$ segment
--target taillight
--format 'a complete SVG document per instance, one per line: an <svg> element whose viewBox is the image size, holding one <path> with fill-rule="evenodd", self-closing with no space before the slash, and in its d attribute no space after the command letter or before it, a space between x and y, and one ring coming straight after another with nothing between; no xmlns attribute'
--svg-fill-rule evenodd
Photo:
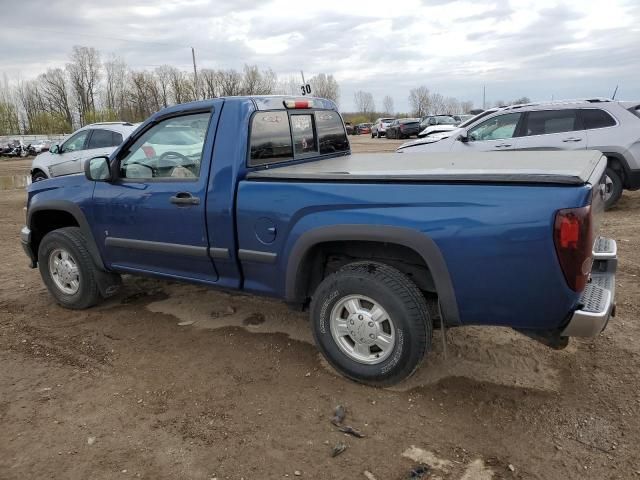
<svg viewBox="0 0 640 480"><path fill-rule="evenodd" d="M594 236L592 225L591 205L584 207L559 210L556 214L554 228L554 242L559 261L568 285L573 291L580 292L585 288L592 265L592 252Z"/></svg>

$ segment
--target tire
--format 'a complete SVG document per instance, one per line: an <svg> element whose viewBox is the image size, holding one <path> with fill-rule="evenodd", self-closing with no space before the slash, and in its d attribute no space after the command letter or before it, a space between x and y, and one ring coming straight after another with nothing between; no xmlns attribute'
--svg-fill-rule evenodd
<svg viewBox="0 0 640 480"><path fill-rule="evenodd" d="M623 182L621 177L619 173L615 170L609 167L608 167L605 172L606 175L611 182L610 185L610 195L605 201L605 210L609 210L611 208L618 202L622 195L623 189Z"/></svg>
<svg viewBox="0 0 640 480"><path fill-rule="evenodd" d="M324 279L314 292L310 310L313 335L319 349L329 363L343 375L355 381L374 386L386 386L395 384L412 375L431 346L432 334L432 324L423 295L414 283L400 271L382 263L364 261L349 264ZM374 318L368 314L376 310L375 305L381 308L380 321L372 322ZM358 308L349 310L346 305L355 300ZM353 339L362 334L365 341L356 343ZM393 341L379 342L370 338L380 339L384 336ZM389 345L385 350L381 350L378 344Z"/></svg>
<svg viewBox="0 0 640 480"><path fill-rule="evenodd" d="M38 170L32 175L32 181L33 183L48 179L48 177L42 171Z"/></svg>
<svg viewBox="0 0 640 480"><path fill-rule="evenodd" d="M375 138L375 134L372 132L371 133L371 137L372 139Z"/></svg>
<svg viewBox="0 0 640 480"><path fill-rule="evenodd" d="M101 298L96 280L96 268L86 246L85 238L78 227L65 227L48 233L41 241L38 251L38 263L41 276L50 293L59 304L69 309L86 309L98 303ZM71 278L77 278L77 288L73 282ZM70 272L75 268L77 276ZM58 267L53 266L58 260ZM63 251L67 256L66 260Z"/></svg>
<svg viewBox="0 0 640 480"><path fill-rule="evenodd" d="M381 135L379 131L377 133L377 138L380 139L381 137Z"/></svg>

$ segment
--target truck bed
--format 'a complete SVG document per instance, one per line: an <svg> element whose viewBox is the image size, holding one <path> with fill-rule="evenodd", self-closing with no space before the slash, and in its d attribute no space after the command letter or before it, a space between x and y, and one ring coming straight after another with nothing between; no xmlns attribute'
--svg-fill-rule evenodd
<svg viewBox="0 0 640 480"><path fill-rule="evenodd" d="M602 155L599 151L533 151L430 153L358 154L318 160L292 165L270 168L249 173L247 178L252 179L277 180L288 179L319 181L427 181L507 183L538 183L580 185L598 182L603 172L605 161L598 169Z"/></svg>

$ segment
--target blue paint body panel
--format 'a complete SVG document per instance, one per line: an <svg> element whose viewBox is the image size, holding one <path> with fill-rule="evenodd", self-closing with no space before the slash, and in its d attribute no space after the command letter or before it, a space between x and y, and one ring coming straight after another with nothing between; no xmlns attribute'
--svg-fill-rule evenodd
<svg viewBox="0 0 640 480"><path fill-rule="evenodd" d="M212 111L204 149L200 178L196 180L179 179L165 182L91 182L80 176L61 177L33 184L29 189L30 209L41 203L62 199L79 206L88 223L105 267L114 271L133 272L208 284L282 298L286 297L287 262L300 236L324 226L355 225L401 227L421 233L434 241L443 256L455 293L461 324L492 324L524 329L552 329L560 327L575 308L580 295L568 288L557 258L552 238L554 217L557 209L584 206L590 203L591 187L534 184L426 183L295 181L246 180L249 123L253 112L279 104L272 98L235 97L175 106L155 114L133 133L131 143L150 127L165 117L197 111ZM155 252L108 246L108 237L196 247L201 255ZM167 198L179 191L187 191L202 199L201 205L185 208L170 204ZM276 254L273 263L239 259L239 249ZM114 164L125 144L113 153L110 161ZM228 252L228 256L212 254L209 249Z"/></svg>

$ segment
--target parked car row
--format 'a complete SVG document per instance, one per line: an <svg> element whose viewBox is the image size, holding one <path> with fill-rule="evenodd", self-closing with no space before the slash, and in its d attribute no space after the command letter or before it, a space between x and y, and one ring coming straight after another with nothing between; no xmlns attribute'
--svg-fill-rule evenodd
<svg viewBox="0 0 640 480"><path fill-rule="evenodd" d="M537 150L600 150L607 158L606 181L606 207L610 208L618 201L624 189L635 190L640 188L640 103L616 101L608 99L592 99L534 103L497 108L486 111L448 131L442 131L400 146L397 151L402 153L425 152L459 152Z"/></svg>
<svg viewBox="0 0 640 480"><path fill-rule="evenodd" d="M0 146L0 156L15 157L21 157L34 156L42 152L48 151L51 144L50 140L37 141L37 142L26 144L20 139L15 139L4 146Z"/></svg>

